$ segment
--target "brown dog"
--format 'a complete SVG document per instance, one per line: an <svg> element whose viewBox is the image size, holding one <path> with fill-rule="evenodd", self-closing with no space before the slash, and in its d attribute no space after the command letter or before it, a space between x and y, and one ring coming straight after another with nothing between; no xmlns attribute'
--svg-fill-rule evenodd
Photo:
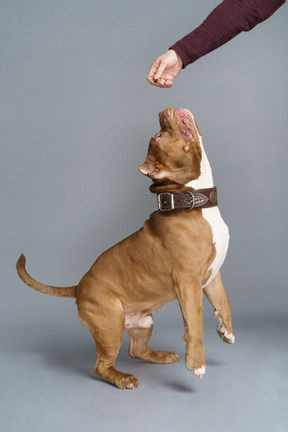
<svg viewBox="0 0 288 432"><path fill-rule="evenodd" d="M158 194L159 211L154 212L141 229L103 253L96 261L77 286L62 288L48 286L36 281L27 274L25 267L25 258L22 254L18 261L17 268L19 276L26 284L43 293L55 296L76 298L80 322L90 330L96 344L97 360L95 366L96 374L122 389L138 387L139 383L135 376L118 371L114 365L120 346L124 329L128 331L130 338L129 355L133 358L156 363L170 363L179 361L178 356L171 352L152 351L147 346L153 327L152 313L168 302L178 299L184 320L186 348L186 367L202 379L205 373L205 351L203 342L202 289L215 310L214 315L218 320L217 331L224 342L234 343L229 302L223 287L219 270L225 258L229 240L228 229L221 217L217 204L217 197L213 182L211 170L203 145L202 139L193 116L189 111L169 108L159 114L161 131L151 138L146 160L139 170L153 180L150 191Z"/></svg>

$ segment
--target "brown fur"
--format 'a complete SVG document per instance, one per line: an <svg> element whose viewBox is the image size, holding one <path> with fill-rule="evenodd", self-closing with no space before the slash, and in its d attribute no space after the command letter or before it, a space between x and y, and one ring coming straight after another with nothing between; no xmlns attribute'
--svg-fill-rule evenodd
<svg viewBox="0 0 288 432"><path fill-rule="evenodd" d="M16 269L18 274L22 281L26 283L27 285L40 292L48 295L55 296L63 297L76 298L76 292L77 286L62 288L46 285L37 281L30 276L27 272L25 267L26 259L23 253L19 258L16 265Z"/></svg>
<svg viewBox="0 0 288 432"><path fill-rule="evenodd" d="M195 209L169 212L154 211L141 229L103 253L84 276L77 286L65 288L56 288L39 283L29 276L25 268L25 259L23 255L18 259L17 270L20 278L31 287L46 294L67 297L75 297L81 323L90 330L96 344L97 359L94 371L103 378L121 388L134 388L140 384L135 376L116 370L114 363L119 352L124 328L128 331L130 338L129 354L133 358L159 363L170 363L180 360L176 354L169 352L155 352L146 347L152 331L152 313L168 302L177 299L180 305L185 325L186 357L186 367L193 371L205 365L205 351L203 342L202 287L210 276L209 267L215 257L215 249L210 225L202 216L202 210ZM185 183L200 176L201 150L193 122L181 117L179 112L172 109L167 109L160 114L161 136L157 134L151 138L145 163L139 168L142 173L149 176L153 181L151 192L186 190ZM221 338L225 329L232 334L231 314L229 303L222 284L220 272L204 290L216 313L223 323L222 330L218 329Z"/></svg>

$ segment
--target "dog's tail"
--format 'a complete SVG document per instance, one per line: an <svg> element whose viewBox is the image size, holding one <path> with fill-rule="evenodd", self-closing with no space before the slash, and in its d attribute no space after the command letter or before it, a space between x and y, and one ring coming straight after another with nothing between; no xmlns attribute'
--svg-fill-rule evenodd
<svg viewBox="0 0 288 432"><path fill-rule="evenodd" d="M65 297L76 298L77 291L77 286L66 287L64 288L51 286L43 284L37 281L30 276L27 272L25 267L26 259L23 253L18 260L16 266L17 272L21 280L29 286L35 290L48 295L61 297Z"/></svg>

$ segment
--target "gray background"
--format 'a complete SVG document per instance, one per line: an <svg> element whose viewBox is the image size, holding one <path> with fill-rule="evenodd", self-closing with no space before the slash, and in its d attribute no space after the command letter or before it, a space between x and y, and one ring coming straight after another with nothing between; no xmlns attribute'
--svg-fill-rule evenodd
<svg viewBox="0 0 288 432"><path fill-rule="evenodd" d="M287 5L283 6L272 18L190 66L175 81L173 89L162 90L147 85L146 74L152 61L177 40L201 23L218 1L184 0L135 1L49 0L1 0L0 27L1 61L1 326L1 387L3 431L103 431L190 430L194 432L227 431L283 431L287 430L287 215ZM204 308L207 372L204 380L198 380L184 366L185 346L181 339L183 328L180 311L176 301L154 314L155 325L150 347L176 350L182 362L174 365L151 365L131 360L127 353L128 338L125 334L117 365L119 369L136 374L142 384L138 390L123 392L93 376L95 349L91 335L78 322L74 301L44 296L23 285L17 277L14 265L21 252L26 253L28 269L34 277L46 283L63 286L77 283L100 253L138 228L155 208L155 197L148 192L149 181L136 168L144 161L150 136L158 131L158 112L169 106L189 109L194 113L203 136L219 192L221 213L230 228L231 244L222 274L232 308L236 346L222 344L215 331L216 322L211 318L212 308L205 299Z"/></svg>

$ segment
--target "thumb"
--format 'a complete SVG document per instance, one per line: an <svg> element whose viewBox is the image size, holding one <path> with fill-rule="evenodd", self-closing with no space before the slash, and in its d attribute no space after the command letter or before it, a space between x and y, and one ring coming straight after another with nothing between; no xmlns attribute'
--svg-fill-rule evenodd
<svg viewBox="0 0 288 432"><path fill-rule="evenodd" d="M162 75L165 70L166 66L166 62L162 60L161 60L157 69L156 73L154 75L154 79L159 79Z"/></svg>

